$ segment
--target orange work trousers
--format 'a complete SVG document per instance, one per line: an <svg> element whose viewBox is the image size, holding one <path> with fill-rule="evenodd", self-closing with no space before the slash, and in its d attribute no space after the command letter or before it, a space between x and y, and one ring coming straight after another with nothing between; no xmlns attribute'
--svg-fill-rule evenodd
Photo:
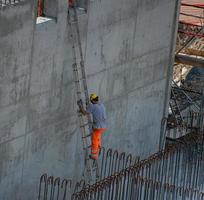
<svg viewBox="0 0 204 200"><path fill-rule="evenodd" d="M105 128L102 128L98 129L93 129L91 137L91 154L92 158L96 159L98 158L99 150L99 149L101 145L101 137L102 133L106 130Z"/></svg>

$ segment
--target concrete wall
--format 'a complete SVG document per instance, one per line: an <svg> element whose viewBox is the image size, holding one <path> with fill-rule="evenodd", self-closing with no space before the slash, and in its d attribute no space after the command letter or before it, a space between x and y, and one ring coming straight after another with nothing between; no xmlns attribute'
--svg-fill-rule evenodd
<svg viewBox="0 0 204 200"><path fill-rule="evenodd" d="M165 98L168 93L165 86L168 86L168 78L171 77L170 63L172 55L172 41L174 41L175 26L175 12L178 1L160 0L155 1L115 0L110 1L95 1L90 4L89 20L87 46L86 67L90 92L97 91L107 106L109 121L109 130L105 133L104 138L105 145L118 149L145 157L159 149L160 125L164 109L166 107Z"/></svg>
<svg viewBox="0 0 204 200"><path fill-rule="evenodd" d="M33 1L24 2L17 5L19 6L7 7L3 10L0 10L0 84L0 110L1 108L0 117L0 199L4 200L15 199L20 199L19 192L23 179L23 174L25 154L26 136L28 128L27 123L28 109L28 100L30 89L31 63L32 45L34 17Z"/></svg>
<svg viewBox="0 0 204 200"><path fill-rule="evenodd" d="M56 0L44 0L44 4L43 13L44 15L55 19L57 17L58 11L58 1Z"/></svg>
<svg viewBox="0 0 204 200"><path fill-rule="evenodd" d="M1 110L0 119L0 200L17 199L15 200L36 199L38 186L38 181L41 174L46 172L55 176L80 178L83 165L82 145L77 120L74 88L72 70L72 55L68 32L66 1L57 1L58 19L35 25L36 5L30 0L16 6L0 10L0 103ZM102 0L90 1L88 13L80 16L80 24L83 48L85 55L87 78L90 92L97 92L107 108L109 130L104 134L103 141L104 146L132 153L144 157L159 150L160 125L165 105L166 87L170 76L169 72L172 47L175 10L176 0L159 0L155 1L143 0Z"/></svg>

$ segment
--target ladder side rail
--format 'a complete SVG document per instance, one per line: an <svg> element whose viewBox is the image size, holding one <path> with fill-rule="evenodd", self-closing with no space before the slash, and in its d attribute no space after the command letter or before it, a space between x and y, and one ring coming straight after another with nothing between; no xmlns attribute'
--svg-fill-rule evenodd
<svg viewBox="0 0 204 200"><path fill-rule="evenodd" d="M76 53L75 42L73 36L73 29L69 14L68 12L68 20L70 27L70 36L72 43L72 50L74 62L72 66L73 68L74 75L75 85L77 92L77 100L80 100L82 97L81 92L81 88L78 69L77 68L77 62ZM88 154L88 143L86 139L82 139L83 147L83 151L85 155L85 162L87 169L87 171L90 176L91 179L92 177L91 170L91 166L89 162L87 162ZM86 130L84 124L85 124L84 121L82 114L77 115L79 116L80 127L82 134L82 138L85 138L86 134Z"/></svg>
<svg viewBox="0 0 204 200"><path fill-rule="evenodd" d="M86 78L85 66L84 61L83 52L82 48L80 32L79 27L79 22L77 13L76 8L75 6L74 9L74 21L76 26L77 38L78 45L80 57L80 64L82 77L82 81L84 90L86 105L86 109L89 103L89 99L88 88ZM95 160L91 168L96 170L96 182L99 178L99 173L98 164L97 160ZM92 130L92 123L91 116L89 115L87 115L88 125L90 134L91 136Z"/></svg>
<svg viewBox="0 0 204 200"><path fill-rule="evenodd" d="M74 40L73 33L74 33L72 25L70 18L69 16L70 27L71 31L70 29L72 36L72 43L73 55L75 64L76 64L74 69L75 77L75 81L77 82L75 82L77 86L77 100L78 100L82 99L82 95L80 81L79 74L77 66L77 61L76 50ZM75 13L74 14L74 15L78 14L76 12L76 10L77 9L73 8ZM86 136L86 132L83 136L84 139ZM84 140L82 141L86 141L87 146L88 146L87 141L88 140ZM86 123L81 124L83 123L79 124L82 125ZM84 117L82 116L81 116L82 118Z"/></svg>
<svg viewBox="0 0 204 200"><path fill-rule="evenodd" d="M81 39L79 27L79 22L77 12L75 8L74 9L74 20L76 24L77 38L79 50L80 58L81 71L82 73L83 83L85 91L88 91L88 88L86 80L86 76L84 63L83 52L82 48ZM87 102L89 101L89 98L88 93L85 93L85 97Z"/></svg>
<svg viewBox="0 0 204 200"><path fill-rule="evenodd" d="M79 27L79 22L77 12L75 6L74 9L74 21L76 24L77 39L79 51L80 57L80 64L82 76L82 79L84 91L86 104L86 109L89 103L88 86L87 87L86 75L84 61L83 52L82 48L80 32ZM90 115L88 115L87 118L88 118L89 128L90 134L92 131L92 126L91 128L92 121Z"/></svg>
<svg viewBox="0 0 204 200"><path fill-rule="evenodd" d="M75 24L75 26L77 32L78 24L78 20L76 20L77 16L77 13L75 7L73 8L74 12L74 15L75 19L72 25L70 14L68 11L68 20L70 27L70 33L71 31L70 37L72 41L72 50L74 62L73 67L74 76L77 96L77 100L83 99L82 98L82 86L84 89L85 99L87 95L88 97L88 88L86 83L86 79L83 77L82 76L82 81L80 81L79 71L78 67L77 58L77 54L75 45L74 30L73 24ZM83 115L79 113L80 128L81 128L82 135L83 151L85 155L85 170L87 173L89 181L93 181L93 167L95 167L91 165L89 155L89 145L87 139L89 135L86 130L86 124L84 121L84 119ZM77 34L77 41L80 54L80 58L82 58L82 62L80 62L80 68L82 74L82 71L85 71L83 63L83 57L80 39L80 35L78 31ZM91 130L90 128L90 119L87 115L88 124L87 125L89 125L87 128L89 127L89 131ZM80 51L81 48L81 53Z"/></svg>
<svg viewBox="0 0 204 200"><path fill-rule="evenodd" d="M76 54L75 47L73 44L72 48L73 50L74 64L72 65L74 73L75 85L77 92L76 91L77 95L77 100L81 99L81 91L80 93L81 89L80 82L77 80L79 80L79 76L77 68ZM80 125L82 131L82 136L85 137L86 135L86 131L82 129L84 129L84 127L81 127L82 126L85 124L83 119L83 115L82 117L80 113L79 115L80 121ZM82 147L86 148L87 145L88 147L87 141L85 141L85 143L83 139L83 144L86 145ZM70 25L70 31L72 32L71 34L73 33L71 29L73 28Z"/></svg>

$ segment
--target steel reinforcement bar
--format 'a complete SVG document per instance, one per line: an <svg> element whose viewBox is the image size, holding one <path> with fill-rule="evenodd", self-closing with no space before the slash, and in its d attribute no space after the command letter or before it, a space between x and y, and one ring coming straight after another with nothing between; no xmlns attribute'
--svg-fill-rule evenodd
<svg viewBox="0 0 204 200"><path fill-rule="evenodd" d="M204 130L204 123L203 121L204 117L204 113L192 111L188 111L183 118L183 122L179 124L177 122L175 118L167 118L166 134L167 138L171 138L174 139L178 138L183 137L183 136L193 132L200 132Z"/></svg>
<svg viewBox="0 0 204 200"><path fill-rule="evenodd" d="M163 184L161 182L155 181L138 176L135 173L132 178L129 178L129 182L125 182L124 178L120 176L114 177L113 182L107 182L96 189L89 192L83 191L80 195L76 194L72 195L72 199L82 200L86 199L95 200L117 200L121 199L126 200L130 199L133 200L149 200L147 199L156 200L204 200L204 193L196 189L191 188L179 187L167 183Z"/></svg>
<svg viewBox="0 0 204 200"><path fill-rule="evenodd" d="M81 191L84 187L85 189L86 184L85 180L82 180L76 183L75 183L70 179L61 179L58 177L48 176L47 174L43 174L40 179L38 195L38 200L68 200L70 199L72 194ZM134 157L130 154L126 154L125 152L120 153L116 150L108 149L107 151L103 146L100 150L100 155L97 163L98 165L99 175L98 180L101 180L113 174L139 162L139 157Z"/></svg>
<svg viewBox="0 0 204 200"><path fill-rule="evenodd" d="M202 169L204 169L203 154L203 135L199 134L189 134L176 142L175 144L167 146L166 149L151 156L147 159L141 161L133 165L115 173L92 185L87 185L79 192L74 193L72 196L72 200L113 200L111 199L120 200L144 200L142 199L148 200L153 199L160 200L169 199L167 200L182 199L196 200L203 199L204 196L202 192L203 182L203 178Z"/></svg>

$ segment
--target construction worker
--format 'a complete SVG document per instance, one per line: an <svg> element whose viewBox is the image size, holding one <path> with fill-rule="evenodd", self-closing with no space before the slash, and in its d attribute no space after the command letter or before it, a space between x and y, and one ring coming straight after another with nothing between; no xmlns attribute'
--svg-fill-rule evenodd
<svg viewBox="0 0 204 200"><path fill-rule="evenodd" d="M99 97L95 94L91 94L90 97L90 101L91 103L87 106L87 110L84 109L82 101L83 100L79 100L77 103L79 107L80 111L83 115L87 115L91 114L93 120L91 138L91 153L90 158L94 160L96 160L98 157L99 151L101 144L101 136L104 131L107 130L106 123L106 115L105 106L101 103L99 103Z"/></svg>

